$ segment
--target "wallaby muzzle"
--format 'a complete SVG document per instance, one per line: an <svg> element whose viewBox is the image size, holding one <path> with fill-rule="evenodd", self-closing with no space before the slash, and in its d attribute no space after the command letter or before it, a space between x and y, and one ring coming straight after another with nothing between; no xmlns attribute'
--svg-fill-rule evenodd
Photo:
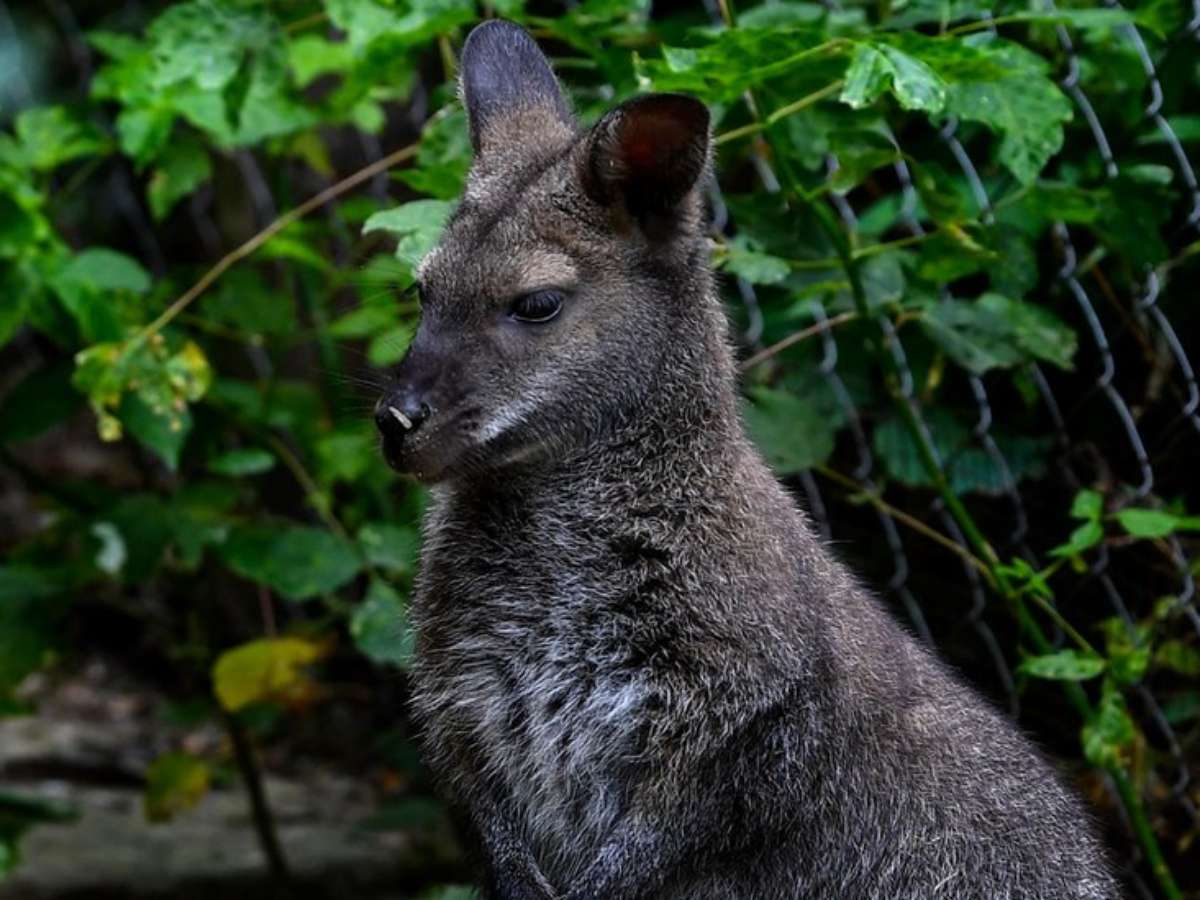
<svg viewBox="0 0 1200 900"><path fill-rule="evenodd" d="M376 404L374 414L376 426L382 438L384 455L391 466L399 471L415 471L411 452L418 436L424 437L437 405L432 399L433 387L437 379L437 371L414 344L396 372L396 379L392 387L383 394Z"/></svg>

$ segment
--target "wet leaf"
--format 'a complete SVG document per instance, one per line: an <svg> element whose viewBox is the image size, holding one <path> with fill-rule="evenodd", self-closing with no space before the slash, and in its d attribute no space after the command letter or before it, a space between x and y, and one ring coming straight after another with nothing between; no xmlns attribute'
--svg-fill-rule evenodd
<svg viewBox="0 0 1200 900"><path fill-rule="evenodd" d="M889 44L864 43L855 46L840 99L854 108L862 108L873 103L886 91L892 93L903 108L938 113L945 107L947 86L939 75L919 59Z"/></svg>

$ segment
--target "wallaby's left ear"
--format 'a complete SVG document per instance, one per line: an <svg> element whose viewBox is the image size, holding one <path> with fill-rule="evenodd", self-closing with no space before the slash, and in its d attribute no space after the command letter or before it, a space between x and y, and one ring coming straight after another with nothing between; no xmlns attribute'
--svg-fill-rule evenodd
<svg viewBox="0 0 1200 900"><path fill-rule="evenodd" d="M608 205L621 200L634 215L667 212L687 196L707 167L709 140L709 112L700 101L685 95L661 93L635 98L610 111L595 125L589 138L583 177L588 194L597 202Z"/></svg>
<svg viewBox="0 0 1200 900"><path fill-rule="evenodd" d="M460 62L460 88L468 116L470 136L476 156L485 155L491 147L536 144L541 138L569 135L575 128L571 111L548 61L535 42L522 27L503 20L492 20L475 27L466 40Z"/></svg>

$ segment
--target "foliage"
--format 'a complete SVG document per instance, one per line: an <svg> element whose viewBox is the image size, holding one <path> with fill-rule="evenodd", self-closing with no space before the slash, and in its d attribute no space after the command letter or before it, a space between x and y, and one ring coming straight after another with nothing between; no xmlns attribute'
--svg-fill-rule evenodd
<svg viewBox="0 0 1200 900"><path fill-rule="evenodd" d="M562 6L507 0L488 9L526 23L551 50L583 118L641 90L687 90L712 105L725 227L713 242L736 329L748 335L745 415L752 434L782 476L819 476L825 489L847 488L846 521L860 503L941 536L947 511L959 547L1009 613L997 613L1027 709L1066 694L1076 706L1077 758L1134 786L1121 797L1160 891L1177 897L1141 805L1157 803L1154 769L1169 753L1126 697L1148 685L1162 692L1164 719L1197 735L1200 652L1179 573L1200 523L1186 480L1169 477L1142 491L1115 430L1078 424L1052 438L1041 384L1082 404L1111 388L1112 353L1126 353L1153 378L1131 414L1155 423L1185 387L1138 299L1153 275L1164 311L1186 317L1173 286L1195 273L1196 234L1180 239L1187 196L1168 133L1143 111L1153 86L1135 41L1168 79L1162 114L1179 141L1200 140L1196 115L1179 115L1200 79L1179 48L1182 12L1160 1L1097 9L1004 3L819 4L768 0L714 22L699 4L652 17L647 0L594 0ZM88 603L118 607L133 592L158 598L152 624L168 645L157 648L221 717L273 712L259 739L281 740L283 723L331 700L322 669L352 660L401 678L413 651L407 612L423 495L383 466L365 411L385 367L402 357L417 323L412 272L451 212L470 161L465 119L452 87L454 53L482 11L464 0L307 0L287 4L227 0L144 1L89 21L74 50L88 60L86 86L5 110L0 146L0 448L0 460L37 516L11 533L0 573L0 711L21 712L24 676L72 657L70 621ZM403 165L242 250L234 250L273 218L362 165L362 147L399 145L411 115L424 121ZM147 816L162 819L200 803L217 760L171 753L148 772ZM1115 619L1093 594L1111 558L1140 572L1144 558L1168 574L1136 579L1136 606ZM969 584L928 577L915 593L939 618L963 617L971 604ZM1074 286L1081 281L1118 311L1124 345L1102 347ZM1015 496L1039 497L1033 534L1010 541L1002 509ZM60 475L45 455L74 442L101 464ZM15 838L34 815L9 828L0 796L0 873L14 860ZM1095 115L1122 164L1108 167L1087 116ZM1078 444L1116 463L1079 466ZM944 649L961 662L974 656L946 638ZM928 570L946 568L930 542Z"/></svg>

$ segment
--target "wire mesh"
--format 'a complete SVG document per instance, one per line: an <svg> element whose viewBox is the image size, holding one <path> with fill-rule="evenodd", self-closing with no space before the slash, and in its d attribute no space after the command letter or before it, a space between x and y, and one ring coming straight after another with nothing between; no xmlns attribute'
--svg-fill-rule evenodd
<svg viewBox="0 0 1200 900"><path fill-rule="evenodd" d="M1080 408L1094 395L1102 398L1105 426L1122 436L1131 465L1117 477L1129 501L1152 497L1157 481L1151 451L1174 434L1180 421L1194 432L1200 429L1200 388L1184 342L1159 303L1166 289L1167 267L1146 269L1140 288L1122 301L1139 328L1159 335L1159 352L1169 356L1179 405L1174 418L1145 435L1118 378L1118 360L1106 322L1082 279L1079 256L1069 226L1057 221L1051 229L1058 249L1057 284L1076 306L1089 349L1096 368L1090 384L1063 403L1040 365L1030 363L1027 373L1039 394L1056 446L1063 481L1075 492L1089 484L1071 458ZM1142 794L1155 820L1182 816L1191 832L1199 825L1189 764L1179 737L1149 685L1136 687L1140 722L1163 754L1146 769ZM1020 558L1036 569L1046 563L1030 545L1030 511L1013 469L993 434L994 415L986 378L963 371L977 413L970 437L1000 473L1009 521L1000 554ZM844 415L853 463L848 473L866 495L882 498L867 428L838 371L839 345L826 308L815 299L810 305L822 348L815 373L828 385ZM963 582L956 591L967 601L961 620L973 630L996 677L1001 700L1015 719L1021 713L1014 659L1007 658L990 622L1009 615L996 606L976 568L963 562ZM1135 47L1150 85L1142 121L1155 127L1167 145L1178 177L1186 187L1188 208L1181 216L1188 231L1200 230L1200 193L1191 159L1163 112L1164 93L1150 53L1137 25L1122 25L1123 37ZM873 507L891 560L885 584L923 640L934 643L921 602L908 585L913 566L898 523L886 504ZM1090 131L1107 180L1118 177L1122 166L1080 78L1080 61L1066 24L1054 27L1063 54L1060 84ZM1086 593L1097 595L1134 635L1135 611L1145 614L1144 601L1128 599L1122 575L1113 570L1110 550L1102 544L1089 555ZM914 388L915 380L901 336L890 318L881 312L875 318L897 373L898 402L906 404L929 439L931 431ZM995 220L988 190L952 119L939 130L940 138L967 185L983 224ZM1173 534L1165 540L1177 583L1171 612L1200 630L1192 557ZM807 471L798 480L811 514L827 541L838 536L842 509L824 499L819 480ZM894 165L903 224L914 237L926 235L916 215L917 194L903 156ZM1137 842L1128 840L1121 864L1126 880L1143 897L1157 896ZM953 543L968 552L971 548L954 516L936 498L927 511ZM752 286L739 278L736 292L755 325L744 337L751 346L760 338L762 316ZM777 193L780 185L760 144L754 163L764 190ZM856 229L856 211L847 197L835 192L829 198L845 228ZM715 229L727 235L736 231L718 189L714 187ZM1190 20L1175 40L1196 40L1200 33L1200 2L1194 2ZM1131 832L1113 782L1106 782L1111 807ZM704 0L713 23L722 25L723 13L715 0ZM943 475L948 476L953 457L937 460ZM830 175L839 165L832 154L826 162ZM1064 634L1055 626L1053 642L1061 645ZM1117 0L1104 0L1109 8L1122 9ZM837 0L827 0L826 7L838 10ZM1053 12L1053 0L1045 0L1044 7ZM1193 459L1200 449L1191 441Z"/></svg>

